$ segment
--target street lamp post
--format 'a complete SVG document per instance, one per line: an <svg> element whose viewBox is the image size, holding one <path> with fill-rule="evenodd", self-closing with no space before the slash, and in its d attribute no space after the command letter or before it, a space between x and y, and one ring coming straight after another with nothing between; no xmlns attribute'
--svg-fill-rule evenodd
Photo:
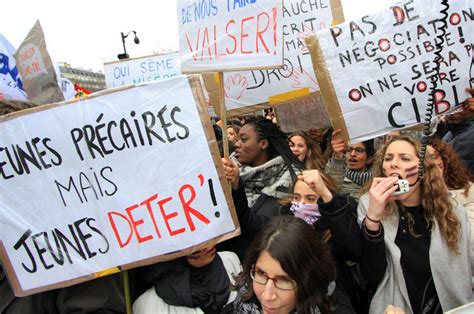
<svg viewBox="0 0 474 314"><path fill-rule="evenodd" d="M136 34L136 31L129 31L125 36L123 32L121 32L121 37L123 45L124 53L120 54L117 55L118 59L120 60L124 59L128 59L129 57L128 53L126 51L125 39L129 36L129 34L133 32L135 37L134 36L134 40L135 44L139 44L140 41L139 40Z"/></svg>

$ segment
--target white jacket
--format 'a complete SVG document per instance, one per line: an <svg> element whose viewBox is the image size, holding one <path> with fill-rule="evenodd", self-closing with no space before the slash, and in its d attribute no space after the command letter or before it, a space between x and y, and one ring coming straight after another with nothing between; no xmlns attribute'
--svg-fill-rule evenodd
<svg viewBox="0 0 474 314"><path fill-rule="evenodd" d="M459 255L452 255L441 234L436 220L431 233L431 240L429 253L432 276L442 309L446 311L467 303L471 301L471 290L470 243L469 225L465 209L454 198L450 197L454 207L453 209L461 224L459 246ZM386 217L382 222L384 230L384 239L386 250L387 267L384 275L371 302L369 313L381 314L389 304L399 307L408 314L413 314L400 262L401 252L395 243L399 222L399 214L396 210L390 217ZM369 201L369 194L364 194L360 199L358 210L358 221L360 225L367 212Z"/></svg>

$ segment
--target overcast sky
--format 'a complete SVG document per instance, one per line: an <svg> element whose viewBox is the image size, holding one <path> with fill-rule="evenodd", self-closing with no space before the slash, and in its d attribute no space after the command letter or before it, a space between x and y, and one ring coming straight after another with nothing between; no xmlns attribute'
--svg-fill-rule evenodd
<svg viewBox="0 0 474 314"><path fill-rule="evenodd" d="M44 31L48 50L54 62L67 62L74 67L81 67L103 72L103 62L117 61L117 54L122 53L123 49L120 32L126 33L135 29L140 40L140 44L136 45L133 41L133 33L126 40L126 47L130 57L137 57L151 54L164 50L178 50L178 30L176 6L175 0L135 0L131 1L121 0L83 0L78 2L74 1L32 0L9 1L7 6L2 6L2 16L0 20L0 31L12 44L15 48L19 46L37 19L39 19ZM396 0L341 0L344 9L345 19L350 20L379 10L392 4Z"/></svg>

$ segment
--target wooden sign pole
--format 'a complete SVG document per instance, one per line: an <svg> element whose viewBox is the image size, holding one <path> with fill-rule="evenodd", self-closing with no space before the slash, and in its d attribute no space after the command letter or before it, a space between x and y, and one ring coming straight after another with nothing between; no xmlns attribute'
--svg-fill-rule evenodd
<svg viewBox="0 0 474 314"><path fill-rule="evenodd" d="M229 147L227 135L227 111L225 105L225 98L224 81L223 72L218 72L219 82L219 100L220 116L222 123L222 141L224 158L229 160ZM224 187L227 191L231 196L231 182L227 181L228 184Z"/></svg>
<svg viewBox="0 0 474 314"><path fill-rule="evenodd" d="M124 289L125 298L126 312L128 314L133 314L131 298L130 296L129 277L128 270L126 270L122 272L123 277Z"/></svg>
<svg viewBox="0 0 474 314"><path fill-rule="evenodd" d="M219 103L222 125L222 142L223 148L224 158L229 159L229 146L227 136L227 114L225 104L225 98L224 81L223 72L218 72L219 80Z"/></svg>

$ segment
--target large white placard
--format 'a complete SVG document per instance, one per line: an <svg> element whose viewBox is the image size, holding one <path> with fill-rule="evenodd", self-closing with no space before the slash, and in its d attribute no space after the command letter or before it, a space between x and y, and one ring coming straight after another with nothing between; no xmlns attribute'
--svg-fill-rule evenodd
<svg viewBox="0 0 474 314"><path fill-rule="evenodd" d="M320 90L317 82L308 50L304 43L304 38L320 30L331 26L333 19L330 0L285 0L283 12L283 32L284 66L280 69L265 69L242 72L236 72L224 73L224 88L226 95L226 107L228 111L268 102L270 96L286 93L297 89L306 88L312 93Z"/></svg>
<svg viewBox="0 0 474 314"><path fill-rule="evenodd" d="M316 34L323 57L321 62L315 62L318 79L321 86L328 78L332 87L322 91L326 105L330 106L329 111L335 119L342 115L350 141L357 142L385 134L393 130L411 126L423 121L428 103L430 80L434 73L434 65L435 36L440 34L442 4L438 1L426 0L411 0L396 5L381 12L322 31ZM447 32L443 39L440 67L440 74L436 77L437 85L435 96L436 104L434 108L436 114L440 114L457 105L468 96L465 90L473 76L473 59L474 25L473 0L449 1L449 9L447 13ZM328 76L320 78L319 74L327 70ZM333 88L336 97L329 97ZM341 110L334 110L338 105Z"/></svg>
<svg viewBox="0 0 474 314"><path fill-rule="evenodd" d="M39 288L70 280L118 266L182 250L233 231L236 227L221 185L205 132L187 77L172 79L122 90L69 105L60 105L44 111L22 115L0 123L0 234L3 264L14 271L8 274L12 282L18 281L21 291L37 292ZM214 157L218 154L215 146Z"/></svg>
<svg viewBox="0 0 474 314"><path fill-rule="evenodd" d="M137 58L123 60L114 62L104 63L105 80L107 88L111 88L131 84L148 83L182 75L179 64L179 53L172 53L170 54L166 54L146 56Z"/></svg>
<svg viewBox="0 0 474 314"><path fill-rule="evenodd" d="M267 68L283 66L282 31L282 0L221 1L213 0L177 0L177 10L179 22L179 41L182 73L199 73L203 72L239 70L255 68Z"/></svg>

